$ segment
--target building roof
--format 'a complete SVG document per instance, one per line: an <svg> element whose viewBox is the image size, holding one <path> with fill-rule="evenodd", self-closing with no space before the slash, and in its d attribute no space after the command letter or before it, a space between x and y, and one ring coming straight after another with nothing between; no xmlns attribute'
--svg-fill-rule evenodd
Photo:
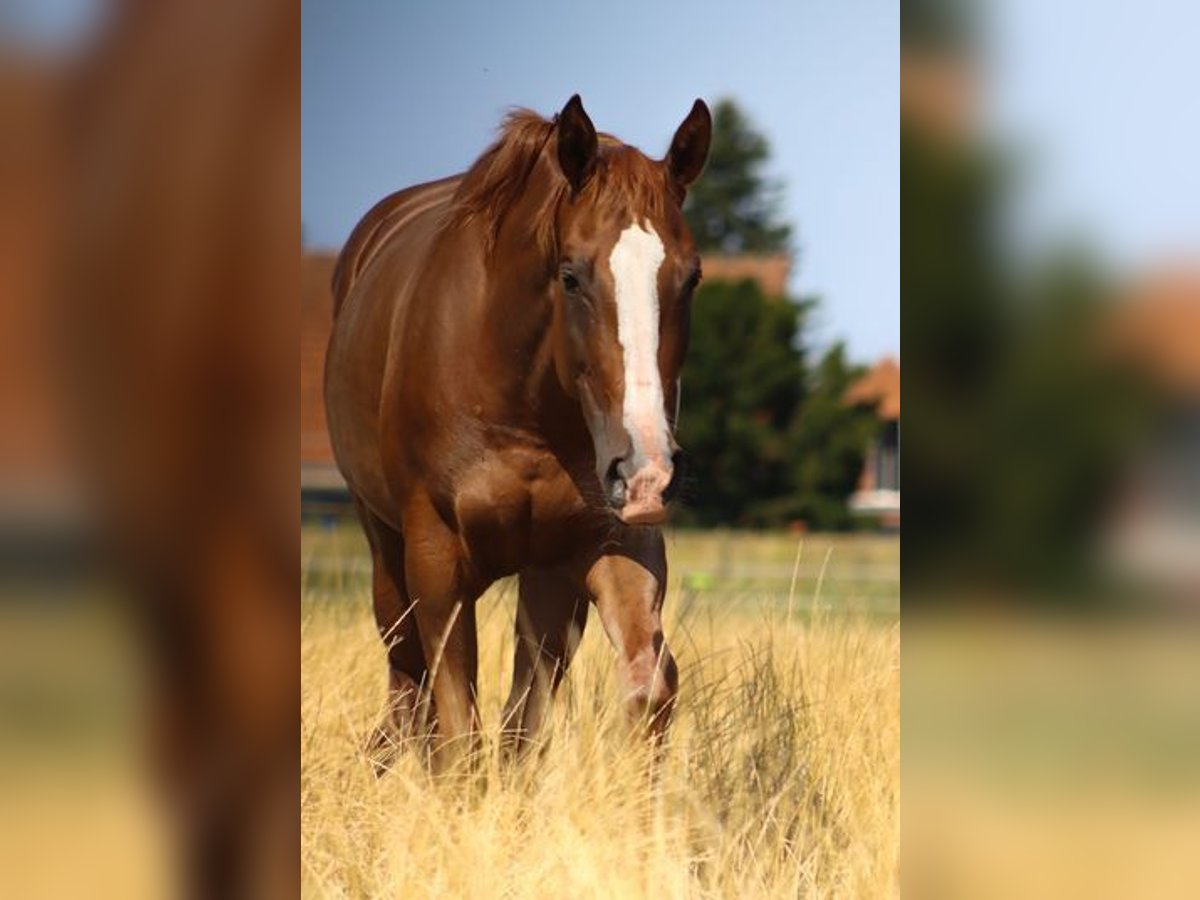
<svg viewBox="0 0 1200 900"><path fill-rule="evenodd" d="M50 299L54 294L58 241L63 209L62 134L55 115L62 89L62 78L46 64L7 56L0 63L0 119L5 125L6 144L0 155L0 272L0 418L0 495L14 488L55 481L72 460L74 448L63 415L62 373L57 364L58 345Z"/></svg>
<svg viewBox="0 0 1200 900"><path fill-rule="evenodd" d="M879 361L863 376L848 388L844 397L845 402L849 404L868 404L877 403L877 413L882 420L898 420L900 416L900 369L898 361L890 357L885 357Z"/></svg>
<svg viewBox="0 0 1200 900"><path fill-rule="evenodd" d="M767 255L741 254L737 255L704 254L702 261L703 278L706 282L723 281L733 282L749 279L755 281L766 296L771 297L785 296L792 263L791 257L785 254Z"/></svg>
<svg viewBox="0 0 1200 900"><path fill-rule="evenodd" d="M1164 390L1194 398L1200 397L1200 268L1167 268L1143 279L1128 290L1126 300L1115 308L1105 330L1106 343L1121 356L1140 368Z"/></svg>
<svg viewBox="0 0 1200 900"><path fill-rule="evenodd" d="M904 120L943 140L954 142L975 132L978 105L979 80L970 60L961 54L947 51L911 50L902 53L901 64L900 109Z"/></svg>

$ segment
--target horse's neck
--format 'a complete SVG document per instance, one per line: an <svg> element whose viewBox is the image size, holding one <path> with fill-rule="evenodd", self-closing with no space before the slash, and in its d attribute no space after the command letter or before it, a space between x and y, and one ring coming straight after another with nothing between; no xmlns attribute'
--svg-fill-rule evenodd
<svg viewBox="0 0 1200 900"><path fill-rule="evenodd" d="M560 382L555 365L552 329L552 307L544 274L545 260L531 260L526 268L510 270L494 288L488 304L488 321L483 337L489 346L482 356L488 360L496 391L495 397L500 406L495 412L504 424L534 432L543 441L561 449L576 444L578 436L586 433L582 411L577 400L567 395Z"/></svg>
<svg viewBox="0 0 1200 900"><path fill-rule="evenodd" d="M546 213L554 178L545 158L536 165L519 202L508 213L496 239L489 264L481 340L486 345L482 357L487 359L501 408L494 411L509 424L538 432L540 438L552 443L565 439L573 445L577 432L587 434L578 401L566 395L556 374L551 331L553 318L550 291L557 263L533 236L532 222Z"/></svg>
<svg viewBox="0 0 1200 900"><path fill-rule="evenodd" d="M552 310L543 289L533 287L540 283L532 269L511 269L504 270L489 288L485 303L484 322L480 338L486 347L480 357L488 361L488 374L512 408L508 411L514 416L527 417L541 401L548 379L555 382L551 341Z"/></svg>

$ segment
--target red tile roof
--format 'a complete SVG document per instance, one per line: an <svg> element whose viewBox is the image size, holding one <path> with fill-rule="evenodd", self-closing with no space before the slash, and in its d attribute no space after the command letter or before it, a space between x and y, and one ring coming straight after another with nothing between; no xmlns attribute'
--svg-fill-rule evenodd
<svg viewBox="0 0 1200 900"><path fill-rule="evenodd" d="M785 296L792 262L791 257L783 254L770 256L756 255L705 255L702 260L703 277L706 282L754 280L768 297Z"/></svg>
<svg viewBox="0 0 1200 900"><path fill-rule="evenodd" d="M1155 274L1143 279L1127 291L1126 299L1114 309L1104 330L1104 340L1110 349L1140 368L1164 390L1189 397L1200 397L1200 268L1177 267L1161 269Z"/></svg>
<svg viewBox="0 0 1200 900"><path fill-rule="evenodd" d="M900 416L900 370L898 361L889 356L878 361L864 376L849 387L844 398L845 402L850 404L865 403L878 403L877 413L882 420L898 420Z"/></svg>

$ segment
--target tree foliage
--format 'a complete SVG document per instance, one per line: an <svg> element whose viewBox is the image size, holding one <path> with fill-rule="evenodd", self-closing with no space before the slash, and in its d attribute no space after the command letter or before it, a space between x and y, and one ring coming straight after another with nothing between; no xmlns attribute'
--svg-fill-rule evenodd
<svg viewBox="0 0 1200 900"><path fill-rule="evenodd" d="M757 519L760 505L787 494L790 488L787 429L804 397L804 357L796 345L804 307L766 298L755 283L747 280L737 284L719 282L702 286L693 298L691 343L684 372L679 438L694 462L685 517L698 524L747 524Z"/></svg>
<svg viewBox="0 0 1200 900"><path fill-rule="evenodd" d="M693 461L681 522L705 525L777 526L799 521L820 529L841 529L853 524L845 502L856 486L868 441L877 423L871 410L844 404L844 391L862 371L848 364L841 344L830 349L810 373L798 338L813 300L797 303L764 295L754 281L704 285L693 300L691 346L684 374L679 439Z"/></svg>
<svg viewBox="0 0 1200 900"><path fill-rule="evenodd" d="M784 510L790 519L799 520L824 529L844 529L854 524L847 500L857 487L867 446L881 425L872 409L846 404L844 397L851 384L864 374L864 370L847 362L843 343L838 342L828 350L810 375L808 395L803 413L793 420L789 433L792 460L792 504Z"/></svg>

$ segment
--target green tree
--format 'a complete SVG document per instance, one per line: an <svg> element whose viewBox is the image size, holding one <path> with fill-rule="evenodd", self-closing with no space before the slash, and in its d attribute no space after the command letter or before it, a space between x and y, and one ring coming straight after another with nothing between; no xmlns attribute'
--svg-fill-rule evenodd
<svg viewBox="0 0 1200 900"><path fill-rule="evenodd" d="M732 99L718 100L713 110L713 135L708 159L703 176L689 192L684 211L699 249L729 253L774 253L788 251L791 227L779 219L780 189L778 184L767 179L761 172L770 155L769 143Z"/></svg>
<svg viewBox="0 0 1200 900"><path fill-rule="evenodd" d="M789 433L790 456L794 460L791 472L792 492L782 510L789 519L797 519L821 530L841 530L856 524L847 504L859 481L869 440L881 426L872 408L848 405L843 398L851 384L865 373L862 367L852 365L847 361L843 344L839 342L828 350L810 375L804 410L792 421Z"/></svg>
<svg viewBox="0 0 1200 900"><path fill-rule="evenodd" d="M691 343L684 372L679 438L693 463L685 492L681 521L696 524L766 524L770 505L791 492L788 429L804 397L804 356L797 341L807 303L799 305L764 295L755 282L747 280L736 284L720 282L703 285L693 298Z"/></svg>

